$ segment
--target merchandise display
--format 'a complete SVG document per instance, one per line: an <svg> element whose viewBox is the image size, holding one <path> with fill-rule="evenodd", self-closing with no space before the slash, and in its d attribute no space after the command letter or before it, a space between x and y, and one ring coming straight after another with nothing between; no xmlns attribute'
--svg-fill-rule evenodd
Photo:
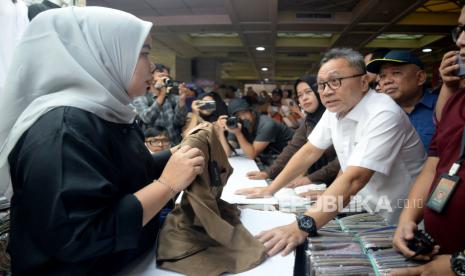
<svg viewBox="0 0 465 276"><path fill-rule="evenodd" d="M406 259L403 255L392 248L392 240L397 226L387 225L386 221L381 215L365 213L340 218L332 220L318 231L318 236L307 238L308 244L306 252L306 276L327 275L386 275L393 269L418 266L424 263ZM422 244L429 240L427 235L423 235L417 234L417 241L422 241ZM420 242L414 243L419 246Z"/></svg>

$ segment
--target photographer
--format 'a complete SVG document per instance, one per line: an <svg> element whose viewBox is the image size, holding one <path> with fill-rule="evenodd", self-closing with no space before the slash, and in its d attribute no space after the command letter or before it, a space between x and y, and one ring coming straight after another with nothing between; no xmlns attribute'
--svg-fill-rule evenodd
<svg viewBox="0 0 465 276"><path fill-rule="evenodd" d="M202 95L198 100L194 100L191 105L192 112L188 113L186 124L183 130L183 134L187 133L193 128L199 124L206 121L212 123L216 122L219 116L228 114L227 106L221 98L221 96L215 92L211 92ZM221 132L221 128L219 129L217 124L214 124L219 133ZM220 135L220 140L222 137L225 143L226 140L224 135Z"/></svg>
<svg viewBox="0 0 465 276"><path fill-rule="evenodd" d="M186 98L186 94L188 89L185 85L174 82L169 78L169 72L168 68L160 64L154 65L153 78L153 82L145 96L138 97L133 100L132 104L135 108L140 118L144 124L143 128L160 126L166 128L173 145L178 144L181 140L181 132L182 128L185 124L187 115ZM177 86L179 89L179 96L172 93L170 93L170 89Z"/></svg>
<svg viewBox="0 0 465 276"><path fill-rule="evenodd" d="M228 139L230 144L237 148L241 148L246 156L251 159L259 157L261 162L267 166L271 164L273 160L283 149L292 138L294 131L282 124L276 122L266 115L261 115L252 109L248 103L243 99L235 99L230 102L228 109L229 113L234 117L220 116L217 122L219 130L226 130L229 132ZM231 155L231 148L222 143L227 154Z"/></svg>

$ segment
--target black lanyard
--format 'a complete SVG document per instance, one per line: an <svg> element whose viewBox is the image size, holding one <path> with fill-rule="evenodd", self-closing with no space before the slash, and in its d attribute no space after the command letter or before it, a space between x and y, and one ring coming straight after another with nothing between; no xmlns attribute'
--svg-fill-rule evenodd
<svg viewBox="0 0 465 276"><path fill-rule="evenodd" d="M460 169L461 165L465 159L465 126L464 128L461 141L460 151L459 158L452 166L449 171L449 175L453 176L454 175L456 174L459 169Z"/></svg>

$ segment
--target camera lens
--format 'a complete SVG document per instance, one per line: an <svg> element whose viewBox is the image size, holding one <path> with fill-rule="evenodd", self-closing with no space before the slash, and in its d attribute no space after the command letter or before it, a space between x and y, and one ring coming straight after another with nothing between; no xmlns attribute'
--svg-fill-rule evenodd
<svg viewBox="0 0 465 276"><path fill-rule="evenodd" d="M232 129L233 128L237 128L238 126L238 118L236 117L228 117L226 121L226 125L227 127Z"/></svg>
<svg viewBox="0 0 465 276"><path fill-rule="evenodd" d="M170 78L167 78L163 79L164 84L168 87L172 87L173 86L173 82Z"/></svg>

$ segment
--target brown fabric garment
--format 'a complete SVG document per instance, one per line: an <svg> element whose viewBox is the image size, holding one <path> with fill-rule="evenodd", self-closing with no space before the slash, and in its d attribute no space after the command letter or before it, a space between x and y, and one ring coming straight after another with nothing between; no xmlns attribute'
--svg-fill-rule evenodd
<svg viewBox="0 0 465 276"><path fill-rule="evenodd" d="M232 172L232 168L211 124L208 124L185 138L181 144L198 148L204 153L206 162L204 171L185 191L180 205L176 207L167 217L159 235L157 253L157 262L160 267L189 275L219 275L226 272L235 273L246 271L260 264L266 257L266 248L248 232L239 220L240 212L236 207L220 199L222 189ZM208 144L210 145L211 159L217 162L220 174L221 182L218 187L212 187L208 168L209 154Z"/></svg>

